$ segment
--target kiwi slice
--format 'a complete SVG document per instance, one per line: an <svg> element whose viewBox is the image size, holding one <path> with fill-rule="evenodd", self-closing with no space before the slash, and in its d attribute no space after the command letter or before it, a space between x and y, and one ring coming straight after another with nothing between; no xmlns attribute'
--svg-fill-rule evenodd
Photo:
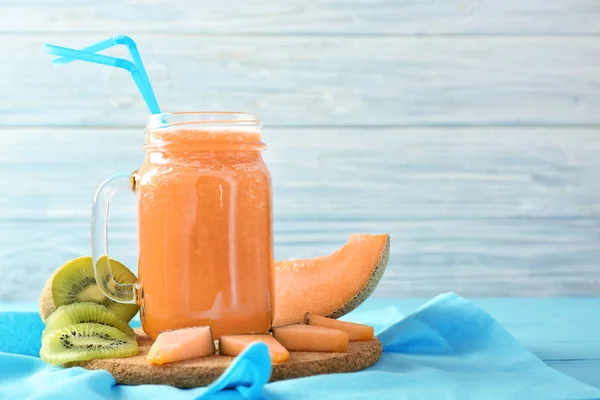
<svg viewBox="0 0 600 400"><path fill-rule="evenodd" d="M99 304L91 302L85 302L81 303L75 303L60 307L46 319L46 328L43 332L43 338L48 333L54 330L62 328L70 325L82 323L94 323L113 327L128 335L130 337L135 338L136 336L132 328L113 311Z"/></svg>
<svg viewBox="0 0 600 400"><path fill-rule="evenodd" d="M127 357L136 355L139 351L137 341L115 328L108 326L92 323L81 323L67 326L50 332L43 338L40 353L41 359L52 365L60 365L68 363L95 359Z"/></svg>
<svg viewBox="0 0 600 400"><path fill-rule="evenodd" d="M80 302L93 302L104 306L114 311L123 321L129 322L138 311L138 304L123 304L112 301L105 296L96 283L93 268L93 262L90 256L76 258L67 262L57 269L47 282L40 299L40 310L41 316L44 321L59 307ZM121 263L111 259L110 264L114 278L119 284L133 283L137 280L135 275ZM109 275L105 279L109 279Z"/></svg>

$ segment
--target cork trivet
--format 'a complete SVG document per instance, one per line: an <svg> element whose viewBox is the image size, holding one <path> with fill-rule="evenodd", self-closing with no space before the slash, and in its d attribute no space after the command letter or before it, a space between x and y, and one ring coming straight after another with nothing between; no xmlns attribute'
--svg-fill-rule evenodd
<svg viewBox="0 0 600 400"><path fill-rule="evenodd" d="M80 366L87 369L96 370L102 369L110 372L119 384L135 385L140 384L164 384L184 388L198 387L209 385L221 375L233 360L233 357L223 356L218 355L156 366L150 365L145 359L152 342L140 328L136 329L140 351L137 356L125 358L107 359L101 359L72 364L68 366ZM275 381L324 374L359 371L377 363L383 350L379 339L374 338L369 341L351 342L346 353L290 352L290 359L283 363L274 364L270 381Z"/></svg>

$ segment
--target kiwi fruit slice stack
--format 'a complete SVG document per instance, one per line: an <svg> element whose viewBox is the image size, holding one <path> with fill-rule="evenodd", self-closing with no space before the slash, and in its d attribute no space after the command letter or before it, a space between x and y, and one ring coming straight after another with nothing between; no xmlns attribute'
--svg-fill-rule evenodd
<svg viewBox="0 0 600 400"><path fill-rule="evenodd" d="M90 256L76 258L67 262L57 269L47 282L40 298L40 314L44 322L58 307L83 302L93 302L101 305L113 311L125 322L129 322L138 311L138 304L123 304L112 301L104 295L96 283L93 268L93 262ZM137 280L135 275L121 263L111 259L110 264L114 278L119 284L133 283Z"/></svg>
<svg viewBox="0 0 600 400"><path fill-rule="evenodd" d="M113 311L99 304L90 302L84 302L82 303L75 303L60 307L46 319L47 328L43 332L42 339L50 332L72 325L85 323L96 324L113 327L124 333L131 338L137 337L132 328Z"/></svg>
<svg viewBox="0 0 600 400"><path fill-rule="evenodd" d="M138 354L138 347L136 335L128 323L138 311L138 305L116 303L105 296L98 286L94 275L92 258L88 256L74 259L65 263L56 270L47 282L40 298L40 313L47 326L42 335L42 345L39 357L51 364L66 364L101 358L127 357ZM137 280L135 275L119 262L112 260L110 264L115 280L120 284L133 283Z"/></svg>
<svg viewBox="0 0 600 400"><path fill-rule="evenodd" d="M125 357L136 355L139 351L136 339L129 336L114 327L92 323L81 323L67 326L50 331L43 337L40 358L50 364L57 365L94 359Z"/></svg>

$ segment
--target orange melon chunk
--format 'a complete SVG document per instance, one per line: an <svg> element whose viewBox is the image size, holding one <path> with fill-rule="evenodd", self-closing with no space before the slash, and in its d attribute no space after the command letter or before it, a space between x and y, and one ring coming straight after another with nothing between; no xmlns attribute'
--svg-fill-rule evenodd
<svg viewBox="0 0 600 400"><path fill-rule="evenodd" d="M335 318L339 318L356 308L372 293L382 276L388 261L390 243L388 234L376 235L356 234L351 236L344 246L328 256L299 260L275 262L275 299L275 315L273 325L278 326L303 322L305 312Z"/></svg>
<svg viewBox="0 0 600 400"><path fill-rule="evenodd" d="M347 352L349 337L348 333L340 330L316 326L296 324L272 328L274 337L289 351L327 352Z"/></svg>
<svg viewBox="0 0 600 400"><path fill-rule="evenodd" d="M150 364L162 364L209 356L215 353L214 343L210 327L201 326L161 332L151 347L146 358Z"/></svg>
<svg viewBox="0 0 600 400"><path fill-rule="evenodd" d="M306 313L305 318L305 322L307 325L324 327L341 330L348 333L350 341L361 341L372 340L374 333L373 327L361 324L349 322L341 321L316 315L310 313Z"/></svg>
<svg viewBox="0 0 600 400"><path fill-rule="evenodd" d="M221 335L219 342L219 353L222 355L235 357L243 351L247 347L253 343L258 342L262 342L267 345L272 362L277 363L283 362L289 359L289 352L270 334L237 334L233 335Z"/></svg>

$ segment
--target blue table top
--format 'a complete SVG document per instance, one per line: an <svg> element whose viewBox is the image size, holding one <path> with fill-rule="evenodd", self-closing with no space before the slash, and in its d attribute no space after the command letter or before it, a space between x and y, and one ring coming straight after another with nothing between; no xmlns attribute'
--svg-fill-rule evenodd
<svg viewBox="0 0 600 400"><path fill-rule="evenodd" d="M585 383L600 388L600 298L562 298L540 299L489 298L485 299L470 299L488 312L525 346L550 366ZM427 299L370 299L358 309L362 312L377 309L392 303L406 316L427 301ZM0 311L14 311L19 310L28 311L37 310L37 303L0 303Z"/></svg>

